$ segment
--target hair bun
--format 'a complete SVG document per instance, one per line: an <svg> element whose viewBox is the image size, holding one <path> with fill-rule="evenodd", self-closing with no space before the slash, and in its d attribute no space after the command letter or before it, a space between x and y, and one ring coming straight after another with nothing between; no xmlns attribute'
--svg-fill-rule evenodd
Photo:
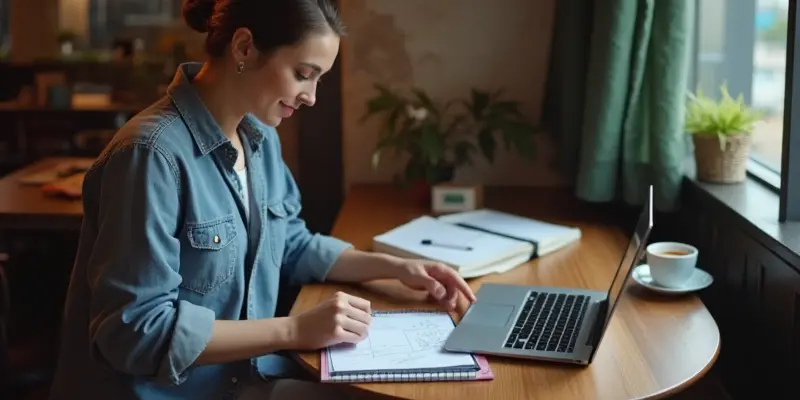
<svg viewBox="0 0 800 400"><path fill-rule="evenodd" d="M215 0L183 0L182 13L184 19L190 28L201 33L205 33L209 30L208 26L214 11L215 4Z"/></svg>

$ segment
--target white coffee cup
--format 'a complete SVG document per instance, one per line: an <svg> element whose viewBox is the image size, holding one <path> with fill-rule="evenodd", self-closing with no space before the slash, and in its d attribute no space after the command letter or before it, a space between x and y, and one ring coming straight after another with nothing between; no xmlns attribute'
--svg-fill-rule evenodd
<svg viewBox="0 0 800 400"><path fill-rule="evenodd" d="M687 244L675 242L659 242L648 245L647 249L647 261L653 281L657 285L669 288L679 288L687 282L693 274L695 269L699 252L697 248Z"/></svg>

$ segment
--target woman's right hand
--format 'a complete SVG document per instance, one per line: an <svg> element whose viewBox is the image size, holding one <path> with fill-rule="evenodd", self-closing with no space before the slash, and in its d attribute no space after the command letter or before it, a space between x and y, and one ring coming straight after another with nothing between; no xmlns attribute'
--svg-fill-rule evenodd
<svg viewBox="0 0 800 400"><path fill-rule="evenodd" d="M294 341L297 345L297 350L314 350L342 343L357 343L366 338L371 319L371 312L370 301L341 292L337 292L333 297L318 305L314 308L293 317L294 322L293 331Z"/></svg>

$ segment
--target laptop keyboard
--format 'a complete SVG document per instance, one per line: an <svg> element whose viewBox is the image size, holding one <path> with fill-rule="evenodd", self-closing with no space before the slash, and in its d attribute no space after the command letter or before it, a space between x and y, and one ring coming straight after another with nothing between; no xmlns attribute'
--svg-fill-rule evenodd
<svg viewBox="0 0 800 400"><path fill-rule="evenodd" d="M588 304L589 297L584 295L548 293L530 292L521 312L504 345L507 348L524 349L542 351L551 351L563 353L571 353L574 348L585 311Z"/></svg>

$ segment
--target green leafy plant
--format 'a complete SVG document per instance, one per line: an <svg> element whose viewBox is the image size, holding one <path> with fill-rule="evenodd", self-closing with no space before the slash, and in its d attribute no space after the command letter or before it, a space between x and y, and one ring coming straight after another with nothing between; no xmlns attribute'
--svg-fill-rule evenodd
<svg viewBox="0 0 800 400"><path fill-rule="evenodd" d="M519 102L501 99L501 90L493 93L472 89L468 99L453 99L442 104L432 99L424 90L412 88L409 95L402 94L383 85L376 84L377 94L368 100L366 113L362 118L361 123L374 116L383 116L383 125L378 135L378 142L372 157L373 168L377 168L386 152L391 151L396 155L408 155L405 170L395 178L400 182L426 181L432 184L450 180L456 168L473 164L475 155L480 153L490 164L495 160L499 138L507 150L513 149L522 157L529 160L534 158L533 135L539 130L527 121L519 110Z"/></svg>
<svg viewBox="0 0 800 400"><path fill-rule="evenodd" d="M698 89L696 94L689 93L689 100L686 107L685 128L690 134L699 135L715 136L719 139L721 147L724 148L727 137L752 133L755 123L759 121L761 117L760 113L745 104L741 94L735 99L730 95L727 86L723 84L720 89L721 99L717 101L704 95L703 91Z"/></svg>

